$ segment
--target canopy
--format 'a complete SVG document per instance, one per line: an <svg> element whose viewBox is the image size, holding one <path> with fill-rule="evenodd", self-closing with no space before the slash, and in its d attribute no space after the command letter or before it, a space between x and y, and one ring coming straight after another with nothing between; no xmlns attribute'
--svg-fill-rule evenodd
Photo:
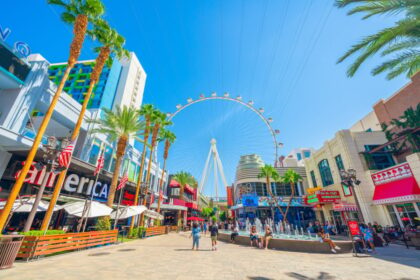
<svg viewBox="0 0 420 280"><path fill-rule="evenodd" d="M118 219L126 219L130 217L142 214L148 208L142 205L140 206L132 206L120 207L118 210ZM114 210L111 214L111 219L116 219L117 217L117 210Z"/></svg>
<svg viewBox="0 0 420 280"><path fill-rule="evenodd" d="M30 212L32 208L35 201L35 198L23 198L19 199L16 199L12 207L12 212ZM38 205L37 212L41 212L47 210L49 206L49 203L41 200ZM2 201L1 203L0 201L0 209L3 209L6 203L6 201ZM61 207L56 205L54 208L54 212L62 208Z"/></svg>
<svg viewBox="0 0 420 280"><path fill-rule="evenodd" d="M187 220L190 221L204 221L204 219L197 217L188 217Z"/></svg>
<svg viewBox="0 0 420 280"><path fill-rule="evenodd" d="M340 202L338 203L334 203L333 206L333 210L336 211L357 211L357 205L350 203L344 202Z"/></svg>
<svg viewBox="0 0 420 280"><path fill-rule="evenodd" d="M155 211L151 210L145 210L144 213L144 215L150 218L155 219L162 220L163 218L163 216Z"/></svg>
<svg viewBox="0 0 420 280"><path fill-rule="evenodd" d="M113 209L109 207L104 204L98 202L92 201L92 203L89 210L87 214L85 214L85 217L91 218L96 217L106 216L110 215ZM83 215L83 211L85 206L85 201L78 201L76 202L68 203L62 206L62 207L68 214L80 217Z"/></svg>
<svg viewBox="0 0 420 280"><path fill-rule="evenodd" d="M188 210L188 208L184 206L178 205L168 204L164 204L162 203L160 207L161 210L179 210L183 211ZM157 203L153 203L150 208L157 209Z"/></svg>
<svg viewBox="0 0 420 280"><path fill-rule="evenodd" d="M414 177L412 176L398 180L381 182L375 182L375 189L373 199L373 204L386 204L393 203L408 202L415 201L420 199L420 189ZM379 179L376 180L379 181Z"/></svg>

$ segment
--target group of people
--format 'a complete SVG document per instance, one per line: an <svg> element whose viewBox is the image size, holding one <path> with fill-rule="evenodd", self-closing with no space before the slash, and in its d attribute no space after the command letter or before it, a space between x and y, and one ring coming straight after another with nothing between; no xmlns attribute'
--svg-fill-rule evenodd
<svg viewBox="0 0 420 280"><path fill-rule="evenodd" d="M211 242L213 252L214 251L217 250L217 242L218 230L218 226L216 222L213 222L212 224L205 222L207 223L201 223L200 225L196 223L193 223L190 237L191 239L192 236L193 240L192 250L197 250L198 252L199 246L199 241L201 237L201 232L203 232L205 236L209 230L210 234Z"/></svg>

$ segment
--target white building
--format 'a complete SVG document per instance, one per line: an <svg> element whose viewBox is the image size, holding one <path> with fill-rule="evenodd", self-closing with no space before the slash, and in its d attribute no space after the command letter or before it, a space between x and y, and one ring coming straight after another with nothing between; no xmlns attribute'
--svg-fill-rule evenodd
<svg viewBox="0 0 420 280"><path fill-rule="evenodd" d="M310 157L315 151L313 148L296 148L291 151L282 161L282 165L285 167L304 167L304 160Z"/></svg>

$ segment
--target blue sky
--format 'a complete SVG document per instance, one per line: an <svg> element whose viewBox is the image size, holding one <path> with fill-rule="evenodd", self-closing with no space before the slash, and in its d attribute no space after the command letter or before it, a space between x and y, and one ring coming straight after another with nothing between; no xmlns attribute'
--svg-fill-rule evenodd
<svg viewBox="0 0 420 280"><path fill-rule="evenodd" d="M127 48L137 54L148 75L145 92L144 102L154 104L164 112L174 112L176 104L185 103L188 97L198 98L199 94L204 94L229 92L233 96L241 95L246 100L254 100L256 107L264 107L266 115L274 118L273 127L280 129L279 141L284 143L284 147L280 152L284 154L296 147L320 147L325 140L332 138L337 130L347 128L370 111L373 104L381 98L387 97L408 82L403 76L388 82L383 76L371 77L370 70L382 60L377 57L369 60L354 78L348 79L345 74L347 63L336 65L337 58L362 37L390 25L395 21L396 17L377 17L364 21L358 16L346 16L346 11L336 9L329 0L289 0L199 0L150 1L140 0L104 0L107 9L106 18L127 40ZM171 151L168 165L171 172L188 170L199 179L208 153L210 139L215 137L229 184L233 182L237 163L241 154L254 153L260 154L267 163L274 162L272 143L268 131L260 119L253 113L234 103L218 101L210 101L192 106L175 117L173 129L178 138ZM68 54L68 46L71 39L71 28L60 21L58 8L49 7L44 0L32 1L6 1L0 7L0 25L11 29L12 33L8 40L9 44L19 40L29 43L33 53L40 53L51 62L65 61ZM94 57L91 50L93 44L87 42L80 59L90 59ZM211 179L205 188L207 194L214 194Z"/></svg>

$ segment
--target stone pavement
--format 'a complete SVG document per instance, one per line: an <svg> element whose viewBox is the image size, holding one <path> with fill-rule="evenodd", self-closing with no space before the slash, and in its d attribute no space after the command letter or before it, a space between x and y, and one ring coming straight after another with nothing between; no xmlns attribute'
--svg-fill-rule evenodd
<svg viewBox="0 0 420 280"><path fill-rule="evenodd" d="M211 251L210 241L208 237L202 237L200 251L190 251L191 242L186 233L171 233L171 234L105 247L60 255L30 262L17 262L14 268L0 271L0 280L32 280L41 279L45 280L88 279L190 279L248 279L255 280L288 279L308 280L323 279L349 279L353 280L368 279L396 279L401 280L420 279L420 252L413 249L408 250L401 246L395 246L388 248L380 248L379 253L371 257L356 258L349 254L336 255L330 254L317 254L299 253L270 250L264 250L219 242L218 251Z"/></svg>

